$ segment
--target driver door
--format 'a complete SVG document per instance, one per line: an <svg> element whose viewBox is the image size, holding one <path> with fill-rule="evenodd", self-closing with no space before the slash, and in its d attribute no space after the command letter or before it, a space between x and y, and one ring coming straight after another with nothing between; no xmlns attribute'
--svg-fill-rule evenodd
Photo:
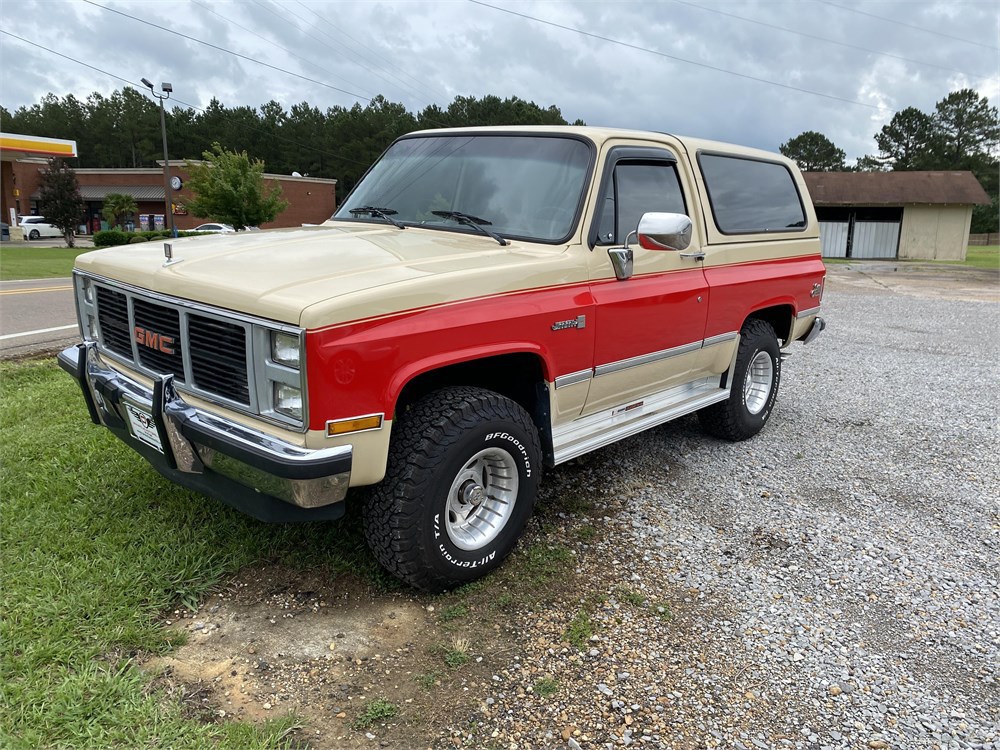
<svg viewBox="0 0 1000 750"><path fill-rule="evenodd" d="M696 214L689 209L697 200L672 151L647 145L637 146L622 145L612 148L605 162L598 204L591 233L590 279L596 310L594 375L583 415L617 407L623 408L643 397L687 382L703 375L705 365L701 347L704 336L709 302L709 291L699 253L701 245ZM691 245L682 252L641 248L634 233L642 215L647 212L670 212L690 215L696 226ZM633 276L623 281L617 279L606 249L626 244L633 250Z"/></svg>

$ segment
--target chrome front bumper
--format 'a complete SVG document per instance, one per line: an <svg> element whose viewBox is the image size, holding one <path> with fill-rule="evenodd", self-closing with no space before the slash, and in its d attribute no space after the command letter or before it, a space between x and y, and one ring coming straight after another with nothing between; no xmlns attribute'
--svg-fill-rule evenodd
<svg viewBox="0 0 1000 750"><path fill-rule="evenodd" d="M273 521L334 519L343 515L343 503L349 484L352 462L351 445L309 450L189 405L177 393L171 375L154 378L152 390L104 364L95 342L87 341L63 350L58 356L59 365L79 382L92 421L106 427L143 456L164 476L182 485L214 497L260 519Z"/></svg>

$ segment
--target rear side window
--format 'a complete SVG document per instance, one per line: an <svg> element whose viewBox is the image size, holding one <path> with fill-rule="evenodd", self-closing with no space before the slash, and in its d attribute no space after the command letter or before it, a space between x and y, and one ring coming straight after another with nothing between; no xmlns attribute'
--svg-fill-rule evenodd
<svg viewBox="0 0 1000 750"><path fill-rule="evenodd" d="M705 153L699 153L698 158L717 227L723 234L745 234L766 232L801 231L806 227L805 211L791 172L785 164L742 157Z"/></svg>

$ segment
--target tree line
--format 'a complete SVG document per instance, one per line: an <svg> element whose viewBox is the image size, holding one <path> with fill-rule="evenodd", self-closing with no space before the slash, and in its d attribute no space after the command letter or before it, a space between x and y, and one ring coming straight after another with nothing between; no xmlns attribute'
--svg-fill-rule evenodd
<svg viewBox="0 0 1000 750"><path fill-rule="evenodd" d="M781 153L792 159L805 171L869 171L952 170L972 171L991 199L991 204L974 207L972 232L1000 232L1000 161L1000 124L997 107L990 105L988 99L969 88L951 93L936 103L933 113L926 113L912 106L895 113L890 122L874 134L879 153L861 157L853 167L846 166L846 154L824 135L815 131L806 131L779 146Z"/></svg>
<svg viewBox="0 0 1000 750"><path fill-rule="evenodd" d="M226 151L247 152L253 159L263 161L268 172L337 178L339 196L345 195L387 145L399 135L418 129L488 125L568 125L558 106L543 107L516 97L484 96L480 98L458 96L445 108L432 104L415 114L380 95L365 105L337 106L322 110L303 101L287 110L274 99L258 108L247 106L227 107L214 98L203 111L175 105L166 116L170 158L199 159L217 143ZM971 88L948 93L929 114L911 106L896 113L874 136L879 153L861 157L853 167L846 166L846 153L820 132L807 131L780 145L779 150L808 171L971 170L991 197L993 204L974 208L973 232L1000 231L998 144L1000 137L997 109ZM61 98L49 93L40 103L11 112L0 106L0 130L76 140L80 156L74 166L107 168L152 167L162 156L158 105L138 90L126 86L108 96L95 92L82 101L72 94Z"/></svg>
<svg viewBox="0 0 1000 750"><path fill-rule="evenodd" d="M568 125L557 106L544 107L519 98L488 95L481 98L458 96L445 108L432 104L414 115L403 105L378 96L365 105L335 106L324 111L303 101L287 110L274 99L258 108L247 106L227 107L214 98L202 111L175 105L165 116L170 159L199 159L217 143L226 151L243 152L265 163L267 172L339 179L338 192L343 196L384 149L399 135L418 129L488 125ZM71 94L61 98L49 93L37 104L12 112L0 106L0 131L76 140L79 154L73 166L106 168L151 167L163 156L158 105L136 89L127 86L107 96L94 92L83 101Z"/></svg>

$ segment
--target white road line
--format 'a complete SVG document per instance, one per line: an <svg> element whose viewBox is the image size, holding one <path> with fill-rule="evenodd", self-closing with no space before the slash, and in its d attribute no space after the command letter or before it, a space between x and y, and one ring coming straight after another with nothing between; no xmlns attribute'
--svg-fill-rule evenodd
<svg viewBox="0 0 1000 750"><path fill-rule="evenodd" d="M21 337L67 330L72 329L76 329L77 325L71 325L41 329L20 333L0 335L0 341Z"/></svg>

